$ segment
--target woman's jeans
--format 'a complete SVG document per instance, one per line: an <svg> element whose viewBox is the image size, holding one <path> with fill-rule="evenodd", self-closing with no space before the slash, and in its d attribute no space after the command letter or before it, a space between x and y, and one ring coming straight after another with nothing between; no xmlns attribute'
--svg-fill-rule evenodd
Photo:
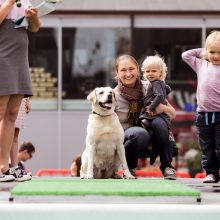
<svg viewBox="0 0 220 220"><path fill-rule="evenodd" d="M137 167L138 159L141 158L146 158L146 157L148 153L149 155L151 140L153 144L153 147L157 152L160 156L161 165L160 168L162 171L167 167L172 167L171 163L172 161L172 147L171 143L169 139L169 129L166 122L160 117L154 119L151 125L153 132L152 141L151 137L148 132L144 128L135 126L129 128L125 130L125 139L124 141L126 157L129 169L133 169Z"/></svg>
<svg viewBox="0 0 220 220"><path fill-rule="evenodd" d="M196 118L196 124L198 132L199 142L200 147L202 151L202 166L204 170L205 170L207 175L211 174L215 175L216 179L219 180L220 158L220 112L198 112Z"/></svg>

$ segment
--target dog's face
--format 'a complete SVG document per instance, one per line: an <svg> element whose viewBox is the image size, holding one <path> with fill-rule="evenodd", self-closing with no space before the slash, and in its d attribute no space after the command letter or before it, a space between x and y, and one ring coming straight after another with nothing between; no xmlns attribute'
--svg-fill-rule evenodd
<svg viewBox="0 0 220 220"><path fill-rule="evenodd" d="M115 109L115 97L113 89L109 87L99 87L95 89L87 96L87 100L88 100L93 103L92 104L93 111L101 115L107 115L113 113Z"/></svg>

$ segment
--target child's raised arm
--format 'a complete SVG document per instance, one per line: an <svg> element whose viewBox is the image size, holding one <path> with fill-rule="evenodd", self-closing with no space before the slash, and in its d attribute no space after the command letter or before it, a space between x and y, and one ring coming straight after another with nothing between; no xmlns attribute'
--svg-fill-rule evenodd
<svg viewBox="0 0 220 220"><path fill-rule="evenodd" d="M199 49L194 49L186 51L182 53L182 57L183 61L187 63L194 71L197 71L198 67L202 66L201 65L202 60L203 62L202 55L203 49L201 48L197 48Z"/></svg>

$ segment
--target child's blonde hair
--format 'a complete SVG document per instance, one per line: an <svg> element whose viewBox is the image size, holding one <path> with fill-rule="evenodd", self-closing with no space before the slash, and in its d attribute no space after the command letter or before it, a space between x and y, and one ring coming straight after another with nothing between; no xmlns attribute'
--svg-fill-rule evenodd
<svg viewBox="0 0 220 220"><path fill-rule="evenodd" d="M212 42L215 41L219 41L220 44L220 31L214 30L207 36L205 43L205 50L203 54L204 58L207 59L207 50Z"/></svg>
<svg viewBox="0 0 220 220"><path fill-rule="evenodd" d="M147 66L154 65L158 66L162 73L162 77L161 77L163 81L165 80L167 73L167 66L164 60L165 59L160 56L160 55L157 54L153 56L147 56L143 62L142 65L141 69L144 73L145 71L147 67Z"/></svg>

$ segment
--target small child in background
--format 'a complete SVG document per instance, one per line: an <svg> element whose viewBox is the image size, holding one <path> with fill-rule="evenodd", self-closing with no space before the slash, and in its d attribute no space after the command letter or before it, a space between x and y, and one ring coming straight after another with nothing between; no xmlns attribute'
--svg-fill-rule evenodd
<svg viewBox="0 0 220 220"><path fill-rule="evenodd" d="M77 155L73 160L71 164L70 170L71 176L75 177L79 177L80 175L81 161L81 155Z"/></svg>
<svg viewBox="0 0 220 220"><path fill-rule="evenodd" d="M197 106L196 125L198 132L199 144L202 151L202 166L206 173L206 177L203 179L203 183L214 183L218 182L220 178L219 174L220 164L220 31L213 31L207 36L205 43L205 48L192 49L182 53L182 59L196 72L198 81L197 86Z"/></svg>
<svg viewBox="0 0 220 220"><path fill-rule="evenodd" d="M18 140L20 129L24 129L25 127L25 120L26 114L28 114L30 110L30 102L29 98L23 98L19 111L15 124L14 138L13 141L10 153L11 166L11 170L15 178L15 181L19 181L21 182L29 180L32 178L31 175L29 175L23 170L18 166L19 161L18 160L18 145L19 141Z"/></svg>
<svg viewBox="0 0 220 220"><path fill-rule="evenodd" d="M26 168L24 163L29 160L33 158L33 156L35 153L35 146L29 141L24 141L20 146L20 148L19 148L17 156L18 160L18 167L19 167L21 171L22 169L23 174L27 174L32 176L32 173Z"/></svg>

